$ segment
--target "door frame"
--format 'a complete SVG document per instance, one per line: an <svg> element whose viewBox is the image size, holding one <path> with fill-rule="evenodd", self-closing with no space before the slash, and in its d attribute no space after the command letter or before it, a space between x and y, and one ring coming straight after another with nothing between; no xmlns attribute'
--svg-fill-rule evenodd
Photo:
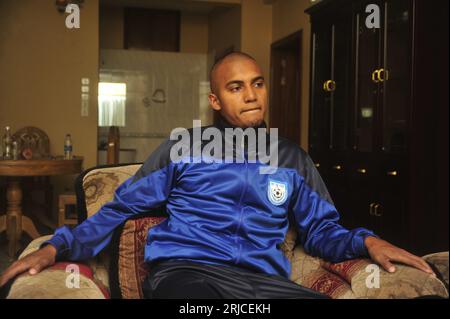
<svg viewBox="0 0 450 319"><path fill-rule="evenodd" d="M299 112L298 115L298 135L295 141L298 145L301 145L302 132L301 128L302 112L302 77L301 72L303 69L302 61L303 55L303 47L302 43L303 37L303 29L298 30L281 39L276 41L271 44L270 59L270 70L271 74L270 79L270 96L269 119L270 126L272 127L273 123L273 115L277 108L274 102L275 86L274 70L276 57L278 51L291 47L291 46L297 51L296 58L297 69L296 76L298 87L296 91L296 98Z"/></svg>

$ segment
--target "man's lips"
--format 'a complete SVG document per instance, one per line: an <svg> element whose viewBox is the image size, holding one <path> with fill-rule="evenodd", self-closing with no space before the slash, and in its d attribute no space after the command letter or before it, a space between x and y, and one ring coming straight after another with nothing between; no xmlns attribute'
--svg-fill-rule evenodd
<svg viewBox="0 0 450 319"><path fill-rule="evenodd" d="M254 107L256 108L252 108L246 109L241 111L241 115L243 113L249 112L262 110L261 109L261 107Z"/></svg>

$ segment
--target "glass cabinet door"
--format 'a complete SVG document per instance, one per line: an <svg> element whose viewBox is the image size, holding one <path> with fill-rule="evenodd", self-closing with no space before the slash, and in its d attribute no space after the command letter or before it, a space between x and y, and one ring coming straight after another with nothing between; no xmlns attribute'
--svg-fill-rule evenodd
<svg viewBox="0 0 450 319"><path fill-rule="evenodd" d="M330 123L330 104L331 98L330 93L324 89L324 84L331 78L331 28L327 24L326 27L313 30L312 37L312 78L310 126L310 151L317 151L329 149Z"/></svg>
<svg viewBox="0 0 450 319"><path fill-rule="evenodd" d="M411 17L411 0L386 1L383 6L384 25L383 28L383 68L380 74L381 86L380 93L382 100L382 131L381 144L382 142L382 151L396 153L404 151L406 147L406 133L408 109L411 102L410 85L411 55L412 50Z"/></svg>
<svg viewBox="0 0 450 319"><path fill-rule="evenodd" d="M356 60L355 73L355 92L354 133L354 149L363 152L372 152L374 149L375 136L377 113L379 80L377 77L377 72L380 68L381 64L380 47L382 35L380 28L367 28L365 21L368 14L364 12L368 2L362 5L356 12L355 21L356 32L355 47L355 56Z"/></svg>
<svg viewBox="0 0 450 319"><path fill-rule="evenodd" d="M335 84L335 88L331 95L330 116L330 148L334 150L341 151L347 150L349 145L349 134L350 112L352 103L351 98L350 86L352 82L351 79L351 62L352 32L351 15L349 11L348 17L335 22L332 26L332 73L331 77Z"/></svg>

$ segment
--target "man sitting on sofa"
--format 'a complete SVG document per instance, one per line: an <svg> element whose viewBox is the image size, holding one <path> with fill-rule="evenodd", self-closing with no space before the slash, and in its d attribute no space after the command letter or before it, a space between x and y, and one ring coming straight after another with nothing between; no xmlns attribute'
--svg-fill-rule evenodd
<svg viewBox="0 0 450 319"><path fill-rule="evenodd" d="M170 155L172 147L178 142L168 139L151 155L135 175L119 186L112 201L106 204L94 215L72 230L66 227L57 229L54 236L37 251L16 262L7 269L0 279L0 287L20 273L27 271L33 275L54 263L56 259L83 260L93 257L109 244L114 230L128 218L164 206L170 217L149 231L145 255L145 261L151 263L150 272L143 285L145 296L149 298L321 298L325 296L290 281L290 265L280 248L290 223L295 223L301 243L307 253L335 262L361 257L369 257L389 272L395 272L394 262L404 263L431 274L432 270L424 260L379 238L372 232L363 228L348 230L338 224L339 216L325 186L309 156L295 144L285 139L278 138L278 166L274 174L261 174L259 169L266 164L245 162L241 163L172 162ZM211 90L209 97L211 107L220 114L220 121L215 125L222 133L228 128L265 128L264 115L267 109L267 89L261 69L253 58L244 53L232 52L217 61L210 72Z"/></svg>

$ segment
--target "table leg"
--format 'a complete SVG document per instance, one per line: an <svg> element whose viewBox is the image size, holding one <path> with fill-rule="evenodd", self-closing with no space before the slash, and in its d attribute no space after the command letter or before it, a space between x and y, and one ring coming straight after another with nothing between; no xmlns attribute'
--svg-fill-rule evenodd
<svg viewBox="0 0 450 319"><path fill-rule="evenodd" d="M20 248L19 243L21 231L20 230L20 234L17 230L18 227L17 227L20 222L18 222L17 216L8 216L7 220L8 250L8 254L10 258L14 258L17 252Z"/></svg>
<svg viewBox="0 0 450 319"><path fill-rule="evenodd" d="M21 233L22 233L22 211L21 209L22 191L20 187L19 179L13 178L8 181L7 190L7 205L6 220L7 236L9 243L8 248L8 252L10 257L14 257L19 248L18 246Z"/></svg>
<svg viewBox="0 0 450 319"><path fill-rule="evenodd" d="M1 217L0 215L0 233L3 233L1 232L6 231L6 215L2 215Z"/></svg>

